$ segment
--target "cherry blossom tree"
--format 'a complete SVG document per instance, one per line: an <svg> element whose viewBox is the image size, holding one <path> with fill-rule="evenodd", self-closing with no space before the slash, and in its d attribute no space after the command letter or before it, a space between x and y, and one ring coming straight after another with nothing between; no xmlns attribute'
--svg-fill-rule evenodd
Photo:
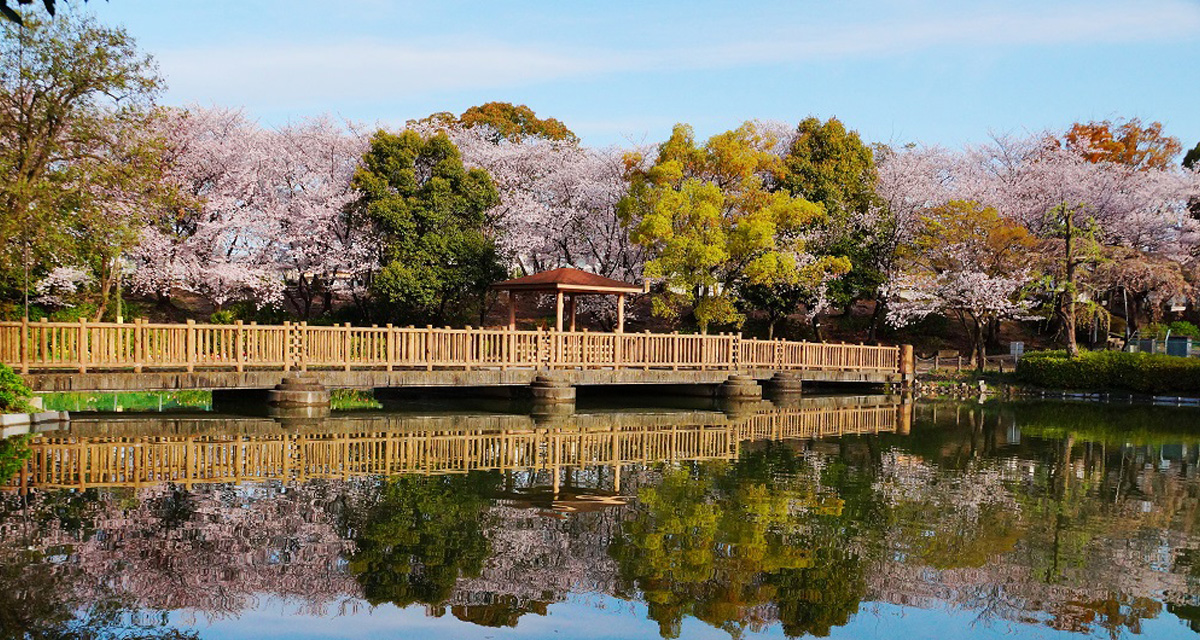
<svg viewBox="0 0 1200 640"><path fill-rule="evenodd" d="M339 127L327 116L306 120L274 130L263 130L238 111L197 108L173 113L167 124L171 141L168 160L173 178L187 205L164 212L143 233L136 257L135 288L141 292L167 295L176 288L202 296L217 308L238 300L249 300L260 306L276 306L288 300L303 317L311 315L315 298L323 298L323 311L329 311L335 289L361 283L373 253L368 230L350 227L343 210L352 197L350 178L366 145L362 138Z"/></svg>
<svg viewBox="0 0 1200 640"><path fill-rule="evenodd" d="M876 316L885 316L889 287L900 274L900 253L912 240L920 225L919 216L925 209L945 203L954 198L950 186L953 180L956 155L943 148L910 146L894 148L878 144L875 149L877 179L875 189L877 198L875 207L871 207L851 218L851 223L870 238L869 243L874 249L870 255L874 261L873 269L880 275L880 290L876 295L877 303Z"/></svg>
<svg viewBox="0 0 1200 640"><path fill-rule="evenodd" d="M1057 312L1064 329L1069 353L1078 353L1075 331L1077 323L1076 308L1081 296L1080 283L1081 270L1092 270L1103 247L1126 247L1150 256L1164 257L1181 262L1189 259L1190 248L1196 245L1198 224L1187 215L1187 201L1196 188L1195 176L1174 167L1140 169L1108 160L1092 161L1076 148L1064 148L1047 135L1018 138L1003 138L967 151L962 188L974 191L978 200L993 205L1048 240L1045 250L1053 260L1054 289L1058 299Z"/></svg>
<svg viewBox="0 0 1200 640"><path fill-rule="evenodd" d="M632 244L616 210L617 204L629 188L625 177L624 150L617 148L587 148L572 140L553 140L537 137L527 137L516 141L494 135L484 126L467 127L442 127L458 147L466 163L487 170L496 184L501 203L489 211L489 219L495 230L500 247L516 270L526 274L563 266L581 268L607 277L630 280L639 279L644 258L641 249Z"/></svg>
<svg viewBox="0 0 1200 640"><path fill-rule="evenodd" d="M980 202L1026 228L1043 240L1031 255L1031 266L1038 265L1050 277L1047 281L1070 350L1075 351L1076 306L1082 298L1099 298L1105 286L1125 286L1137 282L1166 282L1162 279L1133 278L1132 274L1152 271L1163 275L1163 259L1178 264L1181 272L1188 271L1197 238L1197 223L1187 215L1187 204L1200 185L1195 173L1174 167L1133 167L1109 161L1092 161L1076 147L1066 148L1047 133L1027 136L1001 136L988 143L953 152L935 148L911 147L879 154L879 195L886 205L878 230L890 235L893 251L882 251L883 259L893 262L912 241L915 224L928 209L956 199ZM907 275L903 287L894 286L900 274L895 268L883 268L892 291L916 291ZM1125 269L1105 269L1100 266L1119 253ZM1130 270L1131 256L1147 263ZM1182 293L1179 277L1173 279L1173 286ZM1123 280L1117 274L1123 271L1131 276ZM1138 295L1151 296L1147 289Z"/></svg>
<svg viewBox="0 0 1200 640"><path fill-rule="evenodd" d="M959 320L969 338L969 350L978 367L983 368L985 360L985 329L1000 319L1025 317L1033 304L1022 294L1032 280L1033 272L1028 268L1026 254L1034 246L1034 240L1022 226L1011 220L1004 219L995 209L983 207L976 202L955 200L927 211L921 218L921 225L907 251L904 270L891 286L892 299L888 309L888 321L900 326L934 313L945 313Z"/></svg>
<svg viewBox="0 0 1200 640"><path fill-rule="evenodd" d="M290 285L283 291L291 305L305 318L312 316L314 299L320 296L324 313L332 310L334 294L340 289L351 292L362 289L375 256L370 229L352 225L343 210L355 197L349 181L366 146L362 137L346 132L326 115L286 126L273 133L273 141L278 151L271 168L275 179L274 197L267 208L276 232L274 240L278 263L284 268L285 280Z"/></svg>

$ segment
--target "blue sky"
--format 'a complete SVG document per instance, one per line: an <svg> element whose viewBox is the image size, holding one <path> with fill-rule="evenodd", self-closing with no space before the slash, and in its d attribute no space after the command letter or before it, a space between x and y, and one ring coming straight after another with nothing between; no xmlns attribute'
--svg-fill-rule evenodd
<svg viewBox="0 0 1200 640"><path fill-rule="evenodd" d="M1126 117L1158 120L1188 148L1200 141L1200 0L1079 1L805 0L771 2L487 1L393 2L382 0L206 0L69 0L107 23L124 25L157 60L169 84L166 103L239 106L267 125L326 112L359 122L391 124L493 100L529 104L539 115L557 117L592 144L659 141L676 121L693 124L701 136L720 132L753 117L794 122L808 115L837 116L869 140L898 143L916 141L954 146L987 138L990 133L1063 129L1073 121Z"/></svg>

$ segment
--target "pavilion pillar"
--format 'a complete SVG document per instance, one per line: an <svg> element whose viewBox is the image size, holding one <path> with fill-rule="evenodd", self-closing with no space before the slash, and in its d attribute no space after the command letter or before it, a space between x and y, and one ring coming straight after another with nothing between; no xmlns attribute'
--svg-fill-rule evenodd
<svg viewBox="0 0 1200 640"><path fill-rule="evenodd" d="M569 301L570 329L571 333L577 331L577 307L576 303L577 295L572 294Z"/></svg>
<svg viewBox="0 0 1200 640"><path fill-rule="evenodd" d="M508 305L508 326L510 331L514 331L516 329L515 310L515 292L511 290L507 291Z"/></svg>
<svg viewBox="0 0 1200 640"><path fill-rule="evenodd" d="M618 296L617 322L615 332L620 333L624 332L625 318L625 307L626 293L619 293Z"/></svg>
<svg viewBox="0 0 1200 640"><path fill-rule="evenodd" d="M564 310L564 295L561 290L556 292L556 329L559 333L563 331Z"/></svg>

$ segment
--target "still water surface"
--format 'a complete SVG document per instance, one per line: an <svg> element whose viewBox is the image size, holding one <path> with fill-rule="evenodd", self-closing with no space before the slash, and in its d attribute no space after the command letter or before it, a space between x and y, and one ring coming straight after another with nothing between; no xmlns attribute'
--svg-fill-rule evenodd
<svg viewBox="0 0 1200 640"><path fill-rule="evenodd" d="M337 412L321 420L288 420L215 414L77 414L68 428L33 438L31 460L0 497L0 637L251 638L751 638L763 637L922 638L1192 637L1200 627L1200 414L1195 409L1067 403L901 404L896 397L816 398L731 412L700 409L599 410L581 406L577 415L539 418L494 412L398 411Z"/></svg>

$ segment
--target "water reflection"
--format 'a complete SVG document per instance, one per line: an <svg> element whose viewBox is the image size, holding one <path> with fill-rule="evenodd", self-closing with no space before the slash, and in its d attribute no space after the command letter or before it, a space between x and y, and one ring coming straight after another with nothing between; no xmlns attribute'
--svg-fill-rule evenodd
<svg viewBox="0 0 1200 640"><path fill-rule="evenodd" d="M687 411L580 414L550 428L516 415L341 414L296 430L270 420L211 416L108 416L72 422L69 431L42 434L28 443L34 454L0 507L0 627L6 637L181 637L261 633L237 626L266 612L345 621L330 635L349 635L370 616L387 620L395 608L417 607L433 618L421 631L440 637L482 637L492 628L531 629L529 619L560 626L590 607L632 602L621 618L649 623L630 635L690 637L700 625L736 638L755 635L921 637L916 615L886 616L896 606L951 622L966 615L969 635L1080 633L1104 637L1185 635L1200 627L1199 435L1192 410L1069 404L918 405L914 411L890 397L860 402L814 399L784 408L762 404L751 414ZM573 629L573 634L604 637L608 629Z"/></svg>

